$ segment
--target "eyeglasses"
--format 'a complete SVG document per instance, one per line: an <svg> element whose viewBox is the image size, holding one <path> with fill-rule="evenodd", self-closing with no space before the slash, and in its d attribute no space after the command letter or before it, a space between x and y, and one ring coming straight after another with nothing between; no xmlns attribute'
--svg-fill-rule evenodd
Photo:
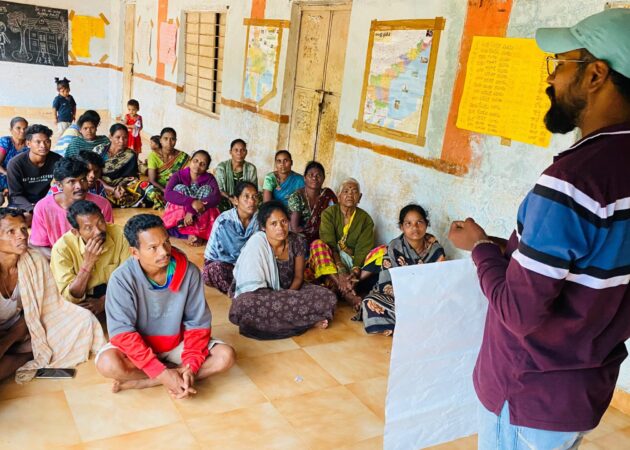
<svg viewBox="0 0 630 450"><path fill-rule="evenodd" d="M546 65L548 74L551 75L555 72L560 63L568 62L581 63L590 63L595 61L593 60L586 60L566 59L562 59L549 56L546 59Z"/></svg>

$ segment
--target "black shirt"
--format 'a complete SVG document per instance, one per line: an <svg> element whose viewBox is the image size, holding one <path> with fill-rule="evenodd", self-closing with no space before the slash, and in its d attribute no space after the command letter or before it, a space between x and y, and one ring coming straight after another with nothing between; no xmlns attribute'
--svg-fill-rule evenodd
<svg viewBox="0 0 630 450"><path fill-rule="evenodd" d="M32 212L35 203L46 196L52 182L54 164L62 157L58 154L51 152L47 155L45 163L42 167L35 166L29 159L29 151L25 151L10 160L7 170L7 178L9 189L9 206L16 207Z"/></svg>

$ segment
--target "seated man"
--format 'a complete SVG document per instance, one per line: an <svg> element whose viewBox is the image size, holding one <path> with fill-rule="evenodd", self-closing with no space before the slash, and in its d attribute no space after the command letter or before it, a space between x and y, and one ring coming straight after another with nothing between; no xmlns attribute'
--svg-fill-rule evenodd
<svg viewBox="0 0 630 450"><path fill-rule="evenodd" d="M53 176L55 182L51 190L53 195L49 195L37 203L34 208L30 242L31 246L39 248L46 256L50 257L50 250L54 244L63 234L70 230L71 226L67 219L67 210L74 201L81 200L88 200L94 202L101 210L105 219L108 223L113 223L112 207L106 198L87 193L87 176L88 169L86 164L74 158L62 158L55 165Z"/></svg>
<svg viewBox="0 0 630 450"><path fill-rule="evenodd" d="M129 247L124 238L122 227L106 223L100 208L93 202L86 200L80 200L73 203L68 209L67 220L73 228L64 234L52 247L51 268L60 293L66 300L86 308L96 315L104 313L106 286L112 272L122 264L130 255Z"/></svg>
<svg viewBox="0 0 630 450"><path fill-rule="evenodd" d="M380 247L375 252L370 252L374 244L374 224L369 214L357 206L362 196L358 180L349 178L342 182L338 195L339 203L329 207L322 213L319 234L321 239L313 241L310 248L309 269L314 272L315 278L324 278L328 283L340 296L357 309L361 303L361 298L357 294L355 288L358 282L369 278L372 272L361 269L374 258L366 258L380 251ZM381 251L381 260L383 255Z"/></svg>
<svg viewBox="0 0 630 450"><path fill-rule="evenodd" d="M36 124L29 126L26 130L26 144L29 150L12 158L7 168L7 181L9 189L9 207L19 208L31 213L36 203L47 195L53 175L54 165L61 157L54 153L50 153L52 130L43 125Z"/></svg>
<svg viewBox="0 0 630 450"><path fill-rule="evenodd" d="M234 350L222 342L211 338L211 315L204 296L204 287L199 269L188 261L184 254L171 246L168 234L162 220L155 215L141 214L130 219L123 230L131 248L132 258L127 259L112 275L108 287L105 305L110 341L98 354L95 361L97 369L103 376L114 379L113 392L128 389L140 389L162 384L174 398L185 398L196 393L193 387L195 381L229 369L233 365L235 358ZM176 368L168 368L164 363L176 364Z"/></svg>
<svg viewBox="0 0 630 450"><path fill-rule="evenodd" d="M71 367L88 359L91 352L97 352L105 343L102 329L97 319L89 312L63 300L53 279L48 261L38 252L27 248L28 230L23 211L11 208L0 208L0 307L0 379L8 377L17 371L19 382L30 380L35 374L35 369L46 367Z"/></svg>

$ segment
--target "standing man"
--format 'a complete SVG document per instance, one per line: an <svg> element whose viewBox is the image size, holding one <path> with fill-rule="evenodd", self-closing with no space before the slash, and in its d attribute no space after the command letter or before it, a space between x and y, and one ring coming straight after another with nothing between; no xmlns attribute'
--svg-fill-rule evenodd
<svg viewBox="0 0 630 450"><path fill-rule="evenodd" d="M571 28L539 29L535 36L540 49L556 54L548 59L550 108L545 117L545 124L552 133L567 133L578 127L584 137L567 150L559 154L544 172L519 208L516 230L507 242L489 237L471 218L452 223L449 237L457 248L472 251L481 287L489 302L483 340L474 373L474 387L483 406L480 410L479 448L569 449L578 447L584 433L596 427L611 400L621 363L628 355L624 343L630 336L630 180L627 172L630 165L630 9L610 9L587 18Z"/></svg>

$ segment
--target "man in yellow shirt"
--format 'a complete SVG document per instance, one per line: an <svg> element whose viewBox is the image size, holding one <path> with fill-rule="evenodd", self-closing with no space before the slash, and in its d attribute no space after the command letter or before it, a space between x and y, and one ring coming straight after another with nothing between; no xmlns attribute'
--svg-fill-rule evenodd
<svg viewBox="0 0 630 450"><path fill-rule="evenodd" d="M64 234L53 246L51 256L51 268L60 293L66 300L84 307L96 315L104 313L106 286L112 272L130 256L130 250L121 227L106 222L100 209L95 203L85 200L80 200L73 203L68 209L67 218L73 229Z"/></svg>

